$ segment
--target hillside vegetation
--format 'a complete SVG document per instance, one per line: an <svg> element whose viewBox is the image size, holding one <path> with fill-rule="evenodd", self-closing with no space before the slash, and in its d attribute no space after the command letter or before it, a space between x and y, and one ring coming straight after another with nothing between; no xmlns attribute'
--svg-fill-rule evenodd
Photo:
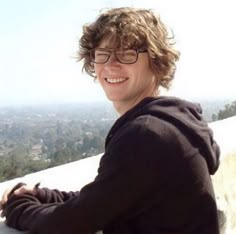
<svg viewBox="0 0 236 234"><path fill-rule="evenodd" d="M235 116L236 114L236 100L234 101L230 104L226 104L223 109L219 110L218 114L214 114L212 115L212 119L213 121L220 120L230 117Z"/></svg>

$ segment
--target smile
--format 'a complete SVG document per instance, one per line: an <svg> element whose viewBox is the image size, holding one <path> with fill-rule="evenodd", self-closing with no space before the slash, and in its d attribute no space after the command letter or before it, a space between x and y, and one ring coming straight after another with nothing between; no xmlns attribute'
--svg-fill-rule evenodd
<svg viewBox="0 0 236 234"><path fill-rule="evenodd" d="M127 80L127 78L105 78L105 80L109 83L114 84L121 83Z"/></svg>

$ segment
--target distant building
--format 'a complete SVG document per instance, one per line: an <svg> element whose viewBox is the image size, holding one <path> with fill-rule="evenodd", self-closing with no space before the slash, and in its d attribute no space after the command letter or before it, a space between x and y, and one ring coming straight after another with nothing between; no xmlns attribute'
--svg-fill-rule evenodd
<svg viewBox="0 0 236 234"><path fill-rule="evenodd" d="M30 156L33 158L31 159L38 160L42 157L43 152L42 148L43 150L43 145L39 144L34 144L36 145L33 145L30 152Z"/></svg>

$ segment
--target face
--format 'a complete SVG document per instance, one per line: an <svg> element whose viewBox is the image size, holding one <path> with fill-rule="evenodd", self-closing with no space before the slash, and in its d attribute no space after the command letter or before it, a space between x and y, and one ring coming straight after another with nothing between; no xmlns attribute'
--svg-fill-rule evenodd
<svg viewBox="0 0 236 234"><path fill-rule="evenodd" d="M108 61L104 64L94 64L95 68L95 72L98 80L104 91L108 99L112 101L114 105L118 112L122 114L131 108L139 102L145 97L154 96L156 87L155 77L149 63L148 53L139 53L137 62L133 64L123 64L117 61L117 60L112 53ZM106 42L103 42L97 47L102 48L110 48Z"/></svg>

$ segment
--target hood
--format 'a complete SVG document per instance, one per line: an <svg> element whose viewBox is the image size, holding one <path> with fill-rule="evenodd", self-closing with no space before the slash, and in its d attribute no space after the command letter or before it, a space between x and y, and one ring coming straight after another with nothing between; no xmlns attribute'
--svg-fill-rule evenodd
<svg viewBox="0 0 236 234"><path fill-rule="evenodd" d="M150 115L154 116L175 126L181 132L186 136L188 136L189 140L194 147L197 147L205 159L207 163L210 174L214 174L218 168L219 164L220 149L218 145L215 141L213 137L213 131L209 127L207 122L203 119L201 105L197 104L184 100L175 97L159 96L161 97L153 98L149 97L144 99L138 104L118 119L116 123L112 129L120 127L122 122L126 122L143 115Z"/></svg>
<svg viewBox="0 0 236 234"><path fill-rule="evenodd" d="M147 100L143 100L147 104L143 105L142 112L144 113L146 112L150 114L158 117L167 121L175 126L183 133L189 135L189 141L199 148L201 152L207 163L210 174L214 174L219 166L219 162L220 150L218 145L215 141L213 137L213 131L209 127L207 122L203 118L202 113L202 109L200 104L194 103L177 98L173 97L160 97L155 99L151 98L147 98Z"/></svg>

